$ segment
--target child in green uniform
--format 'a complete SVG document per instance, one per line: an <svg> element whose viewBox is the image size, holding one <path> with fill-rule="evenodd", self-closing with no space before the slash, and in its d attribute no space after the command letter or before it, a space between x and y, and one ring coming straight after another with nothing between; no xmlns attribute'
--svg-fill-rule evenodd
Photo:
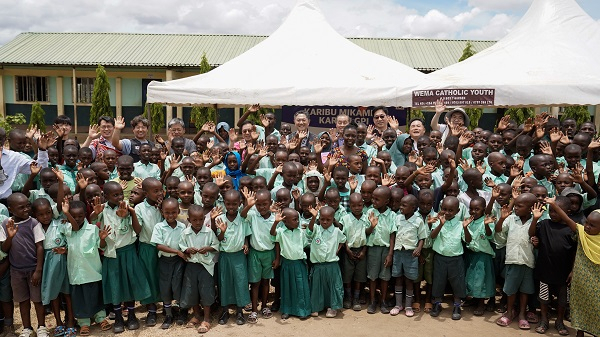
<svg viewBox="0 0 600 337"><path fill-rule="evenodd" d="M148 281L151 296L141 301L141 305L146 305L148 312L146 319L146 326L150 327L156 325L157 316L156 313L157 309L156 304L160 299L158 267L158 252L155 244L151 243L152 232L156 224L160 223L163 219L159 206L162 202L164 195L163 187L161 183L157 178L145 178L142 184L142 188L147 196L143 202L135 206L135 212L141 227L139 238L138 255L142 269Z"/></svg>
<svg viewBox="0 0 600 337"><path fill-rule="evenodd" d="M342 308L343 296L343 286L340 268L338 263L339 259L337 255L346 239L341 230L333 225L335 211L332 207L326 206L319 211L313 208L310 209L312 217L307 229L306 234L311 241L311 247L310 258L313 265L310 275L311 308L312 316L318 316L318 312L327 308L326 317L332 318L337 316L337 310ZM317 215L319 215L319 225L315 227Z"/></svg>
<svg viewBox="0 0 600 337"><path fill-rule="evenodd" d="M134 209L128 206L123 199L123 190L117 182L111 181L104 184L104 194L107 202L103 204L97 200L93 207L94 211L90 216L92 221L98 220L101 224L101 229L110 230L110 234L99 244L104 251L104 258L102 266L102 290L105 304L114 304L115 320L113 327L115 333L123 332L125 323L121 311L121 302L125 302L128 310L127 326L128 330L135 330L139 328L139 322L135 315L134 308L134 301L141 301L151 296L147 279L142 269L140 261L136 253L134 244L138 235L141 231L141 227Z"/></svg>
<svg viewBox="0 0 600 337"><path fill-rule="evenodd" d="M380 279L381 303L380 309L383 314L389 314L388 303L387 305L386 298L388 283L391 277L391 268L393 256L393 246L389 243L395 240L395 229L396 214L388 208L388 204L391 197L391 191L388 187L380 186L374 190L372 197L373 210L369 212L369 220L371 224L366 230L368 251L367 252L367 276L370 282L370 301L367 312L373 315L376 311L376 303L375 298L377 286L377 280Z"/></svg>
<svg viewBox="0 0 600 337"><path fill-rule="evenodd" d="M363 211L364 206L363 197L358 193L354 193L350 195L350 205L351 213L343 216L340 220L346 240L345 248L343 256L343 272L342 276L344 285L344 299L343 306L348 310L351 306L353 310L358 311L362 309L359 301L360 291L362 287L367 280L367 263L366 259L367 249L367 239L365 230L370 226L367 213ZM354 287L351 286L354 280Z"/></svg>
<svg viewBox="0 0 600 337"><path fill-rule="evenodd" d="M285 208L276 214L270 233L280 245L281 275L280 285L281 291L281 319L287 319L291 315L297 316L303 319L307 318L311 312L311 308L306 259L304 248L308 245L308 241L303 231L299 227L299 215L296 210L289 208ZM286 226L278 226L279 222L283 222ZM274 264L279 265L279 256Z"/></svg>
<svg viewBox="0 0 600 337"><path fill-rule="evenodd" d="M424 241L423 247L419 256L419 267L418 276L415 285L415 301L413 304L413 312L420 312L421 300L421 283L424 279L426 283L425 288L425 305L424 312L429 313L433 307L431 301L431 293L433 278L433 252L432 248L433 242L431 238L431 227L434 222L437 215L433 208L434 200L434 191L429 189L423 189L419 191L418 198L418 213L423 220L426 226L426 237Z"/></svg>
<svg viewBox="0 0 600 337"><path fill-rule="evenodd" d="M259 288L261 289L261 311L263 318L272 318L271 310L267 306L267 299L269 291L269 280L274 278L275 243L271 240L270 229L271 225L274 220L275 215L271 213L271 196L269 191L265 189L255 192L250 192L246 189L242 190L248 205L241 211L240 215L247 220L252 232L249 242L250 248L248 259L249 279L251 286L252 311L248 319L249 323L257 323L258 310Z"/></svg>
<svg viewBox="0 0 600 337"><path fill-rule="evenodd" d="M186 255L179 248L179 239L183 231L187 227L182 223L176 220L179 213L179 205L176 199L168 198L161 203L161 210L164 220L154 226L151 239L151 243L155 244L157 248L159 257L158 265L159 273L159 287L165 313L165 319L161 327L163 329L167 329L171 327L173 323L173 314L171 306L173 301L179 301L181 292L182 281L185 264ZM183 323L184 319L180 317L185 314L182 310L178 318Z"/></svg>
<svg viewBox="0 0 600 337"><path fill-rule="evenodd" d="M242 308L251 302L248 289L248 269L246 256L249 250L248 237L251 233L251 231L246 220L239 213L239 208L241 201L241 197L239 192L235 190L229 190L224 195L224 201L226 210L226 214L221 215L217 212L215 218L211 212L212 227L221 243L220 247L219 262L219 281L220 299L223 309L223 313L219 320L219 324L226 324L229 318L228 305L235 305L237 309L236 314L236 323L241 326L246 322L242 312Z"/></svg>
<svg viewBox="0 0 600 337"><path fill-rule="evenodd" d="M134 169L133 162L133 158L128 155L122 155L117 160L117 165L118 177L111 180L116 182L120 184L123 188L124 200L128 201L131 191L136 185L142 181L140 178L134 178L132 175Z"/></svg>
<svg viewBox="0 0 600 337"><path fill-rule="evenodd" d="M67 245L67 270L71 288L73 315L78 319L78 323L81 327L80 334L85 335L89 333L92 317L96 323L100 323L101 331L111 330L111 325L107 319L102 297L102 266L99 253L100 241L106 238L110 232L110 228L101 230L87 221L86 216L86 205L80 201L74 201L69 204L63 203L62 211L69 222L65 225L65 234ZM76 332L74 328L67 328L64 336L75 336Z"/></svg>

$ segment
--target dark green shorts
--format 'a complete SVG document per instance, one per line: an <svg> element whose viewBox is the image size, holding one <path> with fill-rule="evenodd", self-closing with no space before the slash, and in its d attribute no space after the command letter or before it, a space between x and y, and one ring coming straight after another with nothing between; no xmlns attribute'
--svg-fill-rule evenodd
<svg viewBox="0 0 600 337"><path fill-rule="evenodd" d="M385 281L389 281L391 278L391 267L385 267L384 264L386 258L389 252L389 247L381 246L374 246L368 247L367 256L367 275L368 279L374 281L378 279Z"/></svg>
<svg viewBox="0 0 600 337"><path fill-rule="evenodd" d="M359 260L354 260L350 259L347 253L343 250L343 271L342 276L344 284L350 283L353 281L362 283L367 281L367 258L366 256ZM363 248L351 248L351 251L356 252L360 252Z"/></svg>
<svg viewBox="0 0 600 337"><path fill-rule="evenodd" d="M248 258L248 279L250 283L255 283L261 281L261 279L270 279L274 278L274 273L273 269L272 264L275 258L275 250L262 251L258 251L250 247Z"/></svg>

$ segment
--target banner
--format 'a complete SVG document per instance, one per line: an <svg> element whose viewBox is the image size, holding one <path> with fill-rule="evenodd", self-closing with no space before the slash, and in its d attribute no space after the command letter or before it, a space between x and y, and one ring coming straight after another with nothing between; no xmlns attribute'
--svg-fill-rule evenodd
<svg viewBox="0 0 600 337"><path fill-rule="evenodd" d="M450 106L493 106L495 99L495 89L434 89L432 90L421 90L413 91L413 107L434 107L437 99L443 99L445 105Z"/></svg>
<svg viewBox="0 0 600 337"><path fill-rule="evenodd" d="M282 122L293 124L295 112L305 112L310 118L310 126L318 128L335 128L336 116L343 113L349 116L352 122L357 123L363 123L367 125L373 124L373 119L374 107L345 107L341 106L337 107L333 106L282 106ZM396 117L400 125L406 125L406 120L409 109L403 108L387 107L388 115Z"/></svg>

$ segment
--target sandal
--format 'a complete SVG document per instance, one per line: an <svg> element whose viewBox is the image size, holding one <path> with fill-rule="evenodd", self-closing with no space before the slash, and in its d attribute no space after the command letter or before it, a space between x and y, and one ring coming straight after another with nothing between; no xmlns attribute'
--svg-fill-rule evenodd
<svg viewBox="0 0 600 337"><path fill-rule="evenodd" d="M268 319L272 317L272 313L270 309L267 307L263 308L262 308L261 312L264 319Z"/></svg>
<svg viewBox="0 0 600 337"><path fill-rule="evenodd" d="M549 328L549 322L545 321L540 321L538 327L536 327L535 331L540 334L545 334L545 333Z"/></svg>
<svg viewBox="0 0 600 337"><path fill-rule="evenodd" d="M526 315L526 319L528 323L535 324L539 323L539 319L536 313L531 311L528 311Z"/></svg>
<svg viewBox="0 0 600 337"><path fill-rule="evenodd" d="M66 329L66 327L64 326L58 326L54 329L53 334L54 335L52 336L57 337L65 335Z"/></svg>
<svg viewBox="0 0 600 337"><path fill-rule="evenodd" d="M421 304L417 302L416 302L412 304L412 308L414 312L415 313L419 313L421 310Z"/></svg>
<svg viewBox="0 0 600 337"><path fill-rule="evenodd" d="M105 319L100 323L101 331L107 331L111 329L112 329L112 324L107 320L109 319Z"/></svg>
<svg viewBox="0 0 600 337"><path fill-rule="evenodd" d="M569 331L566 328L564 324L565 323L559 322L555 322L555 327L559 334L559 335L563 336L567 336L569 335Z"/></svg>
<svg viewBox="0 0 600 337"><path fill-rule="evenodd" d="M188 328L195 328L200 322L198 318L197 317L193 317L186 325L185 327Z"/></svg>
<svg viewBox="0 0 600 337"><path fill-rule="evenodd" d="M253 324L257 323L258 321L258 313L253 311L254 312L251 312L247 319L247 322Z"/></svg>
<svg viewBox="0 0 600 337"><path fill-rule="evenodd" d="M197 333L205 333L209 331L211 327L209 322L206 321L202 321L197 331L199 332Z"/></svg>
<svg viewBox="0 0 600 337"><path fill-rule="evenodd" d="M519 329L524 330L530 330L530 325L528 321L526 320L519 320Z"/></svg>
<svg viewBox="0 0 600 337"><path fill-rule="evenodd" d="M90 327L86 325L80 328L80 333L79 331L80 336L89 336L90 334Z"/></svg>
<svg viewBox="0 0 600 337"><path fill-rule="evenodd" d="M405 316L408 317L413 317L414 315L414 313L413 308L409 307L408 306L405 310Z"/></svg>
<svg viewBox="0 0 600 337"><path fill-rule="evenodd" d="M390 312L390 315L393 316L395 316L399 314L403 309L403 307L399 306L395 306L395 308L394 306Z"/></svg>
<svg viewBox="0 0 600 337"><path fill-rule="evenodd" d="M67 328L64 335L66 337L75 337L77 336L77 332L76 328L72 327L73 328Z"/></svg>
<svg viewBox="0 0 600 337"><path fill-rule="evenodd" d="M512 323L512 319L509 317L505 315L504 315L497 320L496 319L496 324L503 327L507 327Z"/></svg>
<svg viewBox="0 0 600 337"><path fill-rule="evenodd" d="M426 313L430 313L433 308L433 304L431 303L425 303L424 312Z"/></svg>

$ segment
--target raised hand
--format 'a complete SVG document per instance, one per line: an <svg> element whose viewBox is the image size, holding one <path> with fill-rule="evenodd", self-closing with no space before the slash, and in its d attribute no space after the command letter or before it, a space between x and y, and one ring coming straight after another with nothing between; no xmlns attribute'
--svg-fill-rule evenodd
<svg viewBox="0 0 600 337"><path fill-rule="evenodd" d="M250 155L251 156L255 154L257 149L256 150L256 146L259 146L257 145L249 144L246 149L247 153L246 155Z"/></svg>
<svg viewBox="0 0 600 337"><path fill-rule="evenodd" d="M486 165L482 162L484 161L478 161L476 164L476 169L482 174L484 174L486 171Z"/></svg>
<svg viewBox="0 0 600 337"><path fill-rule="evenodd" d="M500 190L499 186L498 186L494 184L493 188L492 189L492 197L493 199L497 199L500 195Z"/></svg>
<svg viewBox="0 0 600 337"><path fill-rule="evenodd" d="M253 127L252 131L251 132L251 137L253 141L257 141L259 137L259 133L257 132L256 127Z"/></svg>
<svg viewBox="0 0 600 337"><path fill-rule="evenodd" d="M485 182L486 186L492 188L493 190L496 186L495 182L490 178L492 177L486 177L484 180L484 184Z"/></svg>
<svg viewBox="0 0 600 337"><path fill-rule="evenodd" d="M465 147L469 145L474 138L474 135L471 133L464 133L460 136L459 141L459 145L462 145L460 146Z"/></svg>
<svg viewBox="0 0 600 337"><path fill-rule="evenodd" d="M287 144L288 149L291 151L295 150L299 145L300 143L300 139L297 133L296 135L289 140Z"/></svg>
<svg viewBox="0 0 600 337"><path fill-rule="evenodd" d="M281 209L280 209L276 211L275 216L275 220L276 222L280 222L285 221L286 217L284 216L283 215Z"/></svg>
<svg viewBox="0 0 600 337"><path fill-rule="evenodd" d="M591 143L588 145L588 149L593 149L600 148L600 138L595 138L597 139L593 139Z"/></svg>
<svg viewBox="0 0 600 337"><path fill-rule="evenodd" d="M467 161L466 159L462 158L460 159L459 160L459 167L464 171L469 170L467 169L473 168Z"/></svg>
<svg viewBox="0 0 600 337"><path fill-rule="evenodd" d="M154 138L157 143L163 145L165 144L165 142L163 138L158 134L156 134Z"/></svg>
<svg viewBox="0 0 600 337"><path fill-rule="evenodd" d="M316 153L321 153L323 149L323 144L321 140L320 139L316 141L315 141L313 145L313 148Z"/></svg>
<svg viewBox="0 0 600 337"><path fill-rule="evenodd" d="M99 236L101 240L103 240L107 238L110 234L112 232L112 228L108 225L104 227L105 228L99 230Z"/></svg>
<svg viewBox="0 0 600 337"><path fill-rule="evenodd" d="M215 178L215 184L216 184L220 187L224 185L225 181L225 173L223 172L218 172Z"/></svg>
<svg viewBox="0 0 600 337"><path fill-rule="evenodd" d="M62 207L62 211L64 214L68 214L70 209L70 205L69 200L66 196L61 203Z"/></svg>
<svg viewBox="0 0 600 337"><path fill-rule="evenodd" d="M219 232L224 233L227 229L227 225L221 218L217 218L215 221L215 222L216 227L221 231Z"/></svg>
<svg viewBox="0 0 600 337"><path fill-rule="evenodd" d="M532 118L528 118L524 123L523 132L527 133L531 131L532 130L534 125L533 122Z"/></svg>
<svg viewBox="0 0 600 337"><path fill-rule="evenodd" d="M441 154L443 152L444 148L443 144L441 143L443 142L440 142L436 144L436 148L438 152L438 154Z"/></svg>
<svg viewBox="0 0 600 337"><path fill-rule="evenodd" d="M433 217L435 216L428 215L427 220L427 224L430 225L431 225L437 221L438 221L438 217Z"/></svg>
<svg viewBox="0 0 600 337"><path fill-rule="evenodd" d="M48 147L49 147L55 144L57 140L56 139L53 135L51 131L47 133L43 134L39 137L37 142L38 148L38 149L42 151L46 151Z"/></svg>
<svg viewBox="0 0 600 337"><path fill-rule="evenodd" d="M560 143L561 143L565 145L567 145L571 143L570 139L569 138L565 133L564 135L561 131L561 135L562 135L560 139Z"/></svg>
<svg viewBox="0 0 600 337"><path fill-rule="evenodd" d="M372 142L375 143L378 148L383 148L385 145L385 141L379 136L374 136Z"/></svg>
<svg viewBox="0 0 600 337"><path fill-rule="evenodd" d="M470 217L462 221L462 224L463 228L469 227L468 226L469 224L474 221L474 217L471 215Z"/></svg>
<svg viewBox="0 0 600 337"><path fill-rule="evenodd" d="M101 196L97 196L93 198L92 202L93 212L97 215L99 215L103 211L105 206L100 197Z"/></svg>
<svg viewBox="0 0 600 337"><path fill-rule="evenodd" d="M435 105L435 109L436 113L441 113L445 111L446 110L446 106L444 101L441 97L440 99L437 99Z"/></svg>
<svg viewBox="0 0 600 337"><path fill-rule="evenodd" d="M249 109L248 107L248 111L252 112L256 112L260 110L260 104L253 104Z"/></svg>
<svg viewBox="0 0 600 337"><path fill-rule="evenodd" d="M115 129L121 130L125 128L125 121L123 117L121 116L119 117L117 117L114 119L115 123Z"/></svg>
<svg viewBox="0 0 600 337"><path fill-rule="evenodd" d="M512 210L512 209L509 204L505 204L507 205L502 206L501 211L501 218L506 219L511 214Z"/></svg>
<svg viewBox="0 0 600 337"><path fill-rule="evenodd" d="M129 211L127 205L125 201L121 201L119 204L119 206L116 212L116 215L122 218L126 218L129 213Z"/></svg>
<svg viewBox="0 0 600 337"><path fill-rule="evenodd" d="M128 182L123 180L121 180L120 179L119 184L124 191L127 188L128 184Z"/></svg>
<svg viewBox="0 0 600 337"><path fill-rule="evenodd" d="M539 219L543 215L543 211L544 212L542 203L538 202L532 207L532 214L535 219Z"/></svg>
<svg viewBox="0 0 600 337"><path fill-rule="evenodd" d="M318 210L315 208L311 206L310 206L308 210L314 218L315 217L318 215Z"/></svg>
<svg viewBox="0 0 600 337"><path fill-rule="evenodd" d="M418 153L417 155L416 151L412 150L409 154L408 159L408 161L412 163L416 163L418 159Z"/></svg>
<svg viewBox="0 0 600 337"><path fill-rule="evenodd" d="M329 160L329 166L330 168L336 166L338 163L340 159L339 155L336 152L336 154L330 157Z"/></svg>
<svg viewBox="0 0 600 337"><path fill-rule="evenodd" d="M388 116L388 123L391 129L397 130L399 127L399 123L397 119L393 116Z"/></svg>
<svg viewBox="0 0 600 337"><path fill-rule="evenodd" d="M29 139L33 139L33 137L36 133L38 130L37 126L35 125L34 125L27 129L26 133L26 137Z"/></svg>
<svg viewBox="0 0 600 337"><path fill-rule="evenodd" d="M294 189L291 191L291 195L294 200L299 200L299 199L301 196L300 190L298 189Z"/></svg>
<svg viewBox="0 0 600 337"><path fill-rule="evenodd" d="M77 184L79 187L80 191L84 190L88 185L89 183L89 179L85 178L82 174L78 172L76 176Z"/></svg>
<svg viewBox="0 0 600 337"><path fill-rule="evenodd" d="M238 138L238 134L236 132L234 128L231 128L228 133L229 133L229 138L230 142L236 143L234 142L236 142Z"/></svg>
<svg viewBox="0 0 600 337"><path fill-rule="evenodd" d="M484 224L487 225L494 223L496 223L498 218L487 215L484 220Z"/></svg>
<svg viewBox="0 0 600 337"><path fill-rule="evenodd" d="M367 128L367 132L366 139L372 140L370 139L372 139L374 135L373 133L375 128L374 125L369 125Z"/></svg>
<svg viewBox="0 0 600 337"><path fill-rule="evenodd" d="M307 167L307 172L310 171L314 171L318 170L318 166L316 162L314 161L310 161Z"/></svg>
<svg viewBox="0 0 600 337"><path fill-rule="evenodd" d="M62 126L57 124L53 124L53 129L57 135L58 138L61 139L63 138L65 134L65 130Z"/></svg>
<svg viewBox="0 0 600 337"><path fill-rule="evenodd" d="M550 155L552 156L553 154L552 149L550 145L547 141L542 141L544 142L540 142L540 149L543 154Z"/></svg>
<svg viewBox="0 0 600 337"><path fill-rule="evenodd" d="M515 164L516 165L512 165L510 171L510 176L513 177L518 177L522 172L522 168Z"/></svg>
<svg viewBox="0 0 600 337"><path fill-rule="evenodd" d="M262 126L263 124L263 127L267 128L269 125L269 121L264 114L262 114L259 116Z"/></svg>
<svg viewBox="0 0 600 337"><path fill-rule="evenodd" d="M554 143L559 142L563 135L562 134L562 133L558 127L556 127L551 129L549 134L551 142Z"/></svg>
<svg viewBox="0 0 600 337"><path fill-rule="evenodd" d="M301 131L297 132L298 140L301 140L307 137L308 136L308 132L305 130L306 131Z"/></svg>
<svg viewBox="0 0 600 337"><path fill-rule="evenodd" d="M351 190L356 190L356 189L358 186L358 181L356 177L356 176L351 175L348 179L348 182Z"/></svg>
<svg viewBox="0 0 600 337"><path fill-rule="evenodd" d="M30 170L32 175L38 175L41 170L41 166L39 166L37 162L33 161L30 164Z"/></svg>
<svg viewBox="0 0 600 337"><path fill-rule="evenodd" d="M371 225L373 228L377 226L378 222L378 218L375 216L373 212L372 212L370 213L369 214L368 219L371 224Z"/></svg>
<svg viewBox="0 0 600 337"><path fill-rule="evenodd" d="M572 169L569 175L573 181L579 184L582 184L584 181L583 175L582 173L584 169L582 165L579 163L577 163L575 167L575 168Z"/></svg>
<svg viewBox="0 0 600 337"><path fill-rule="evenodd" d="M210 212L210 216L213 220L215 219L219 216L223 214L223 210L222 207L218 206L217 207L213 207L213 208Z"/></svg>
<svg viewBox="0 0 600 337"><path fill-rule="evenodd" d="M283 164L280 164L275 168L274 173L279 174L281 174L283 170Z"/></svg>
<svg viewBox="0 0 600 337"><path fill-rule="evenodd" d="M18 229L18 225L16 225L14 220L12 217L8 219L6 226L6 233L9 238L14 238L14 237L17 233Z"/></svg>
<svg viewBox="0 0 600 337"><path fill-rule="evenodd" d="M557 197L546 197L545 200L546 204L551 205L555 204L556 198Z"/></svg>
<svg viewBox="0 0 600 337"><path fill-rule="evenodd" d="M503 116L500 120L497 127L497 131L502 131L506 129L509 125L510 121L510 116Z"/></svg>
<svg viewBox="0 0 600 337"><path fill-rule="evenodd" d="M513 199L516 199L520 194L521 196L521 188L516 186L513 186L512 189L512 195Z"/></svg>
<svg viewBox="0 0 600 337"><path fill-rule="evenodd" d="M99 137L100 137L99 126L96 124L89 126L88 135L88 137L91 139L95 139Z"/></svg>
<svg viewBox="0 0 600 337"><path fill-rule="evenodd" d="M382 178L382 185L385 186L392 186L396 182L395 180L395 176L391 174L384 174Z"/></svg>

